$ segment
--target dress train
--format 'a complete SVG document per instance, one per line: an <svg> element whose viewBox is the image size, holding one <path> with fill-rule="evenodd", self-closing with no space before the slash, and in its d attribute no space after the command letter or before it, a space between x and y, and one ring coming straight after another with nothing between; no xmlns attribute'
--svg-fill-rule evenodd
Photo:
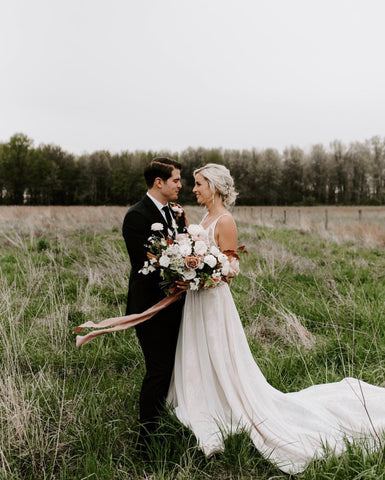
<svg viewBox="0 0 385 480"><path fill-rule="evenodd" d="M385 429L385 388L374 386L354 378L346 378L339 382L311 386L298 392L283 393L271 386L267 381L253 358L228 285L224 283L217 288L187 292L177 346L173 376L167 399L179 420L193 431L200 447L207 456L224 449L224 440L227 435L245 429L258 450L283 471L291 474L303 471L311 461L324 455L326 446L338 455L346 449L346 441L365 439L373 444Z"/></svg>

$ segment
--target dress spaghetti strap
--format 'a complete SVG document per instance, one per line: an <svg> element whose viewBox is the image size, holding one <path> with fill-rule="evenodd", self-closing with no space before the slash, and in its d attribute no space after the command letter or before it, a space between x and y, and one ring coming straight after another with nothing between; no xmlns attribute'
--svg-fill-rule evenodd
<svg viewBox="0 0 385 480"><path fill-rule="evenodd" d="M220 215L215 219L205 228L203 229L207 231L212 228L215 229L215 227L219 219L224 216L229 215L231 215L227 212ZM208 214L207 212L202 219L200 223L202 225L204 221Z"/></svg>
<svg viewBox="0 0 385 480"><path fill-rule="evenodd" d="M226 212L226 213L220 215L212 222L205 228L205 230L208 234L210 241L212 245L218 246L215 240L215 230L218 220L224 216L229 215L230 217L230 214Z"/></svg>
<svg viewBox="0 0 385 480"><path fill-rule="evenodd" d="M217 225L218 220L224 216L230 215L229 213L225 213L220 215L208 226L213 228L213 231L215 231L216 223Z"/></svg>

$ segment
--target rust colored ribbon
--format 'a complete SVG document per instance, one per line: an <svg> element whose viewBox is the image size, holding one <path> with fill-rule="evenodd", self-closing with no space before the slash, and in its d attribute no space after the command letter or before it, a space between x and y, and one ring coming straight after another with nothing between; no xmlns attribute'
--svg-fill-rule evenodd
<svg viewBox="0 0 385 480"><path fill-rule="evenodd" d="M178 292L163 299L143 312L125 316L109 318L104 320L99 323L96 323L89 321L75 328L74 333L78 333L84 328L90 328L103 329L99 330L93 331L83 336L77 335L76 338L76 348L89 342L93 339L101 335L111 332L124 330L139 324L153 317L157 313L176 301L182 292Z"/></svg>

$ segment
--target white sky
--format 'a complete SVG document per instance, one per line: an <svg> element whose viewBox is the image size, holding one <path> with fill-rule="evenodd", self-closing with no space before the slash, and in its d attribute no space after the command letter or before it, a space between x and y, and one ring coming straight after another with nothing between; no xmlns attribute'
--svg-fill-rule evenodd
<svg viewBox="0 0 385 480"><path fill-rule="evenodd" d="M261 148L272 147L282 151L285 146L297 145L305 149L319 142L327 146L334 138L345 142L362 141L375 135L385 136L385 0L0 0L0 141L6 141L16 132L26 133L36 143L54 143L75 154L103 149L110 151L164 149L179 151L188 147Z"/></svg>

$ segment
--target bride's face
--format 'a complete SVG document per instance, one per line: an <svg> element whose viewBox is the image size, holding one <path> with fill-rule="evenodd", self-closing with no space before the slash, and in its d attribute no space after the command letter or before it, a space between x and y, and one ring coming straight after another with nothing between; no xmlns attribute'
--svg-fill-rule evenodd
<svg viewBox="0 0 385 480"><path fill-rule="evenodd" d="M200 204L206 205L213 201L212 200L213 195L208 182L207 181L201 174L197 173L195 176L195 185L193 189L193 193L196 195L197 201Z"/></svg>

